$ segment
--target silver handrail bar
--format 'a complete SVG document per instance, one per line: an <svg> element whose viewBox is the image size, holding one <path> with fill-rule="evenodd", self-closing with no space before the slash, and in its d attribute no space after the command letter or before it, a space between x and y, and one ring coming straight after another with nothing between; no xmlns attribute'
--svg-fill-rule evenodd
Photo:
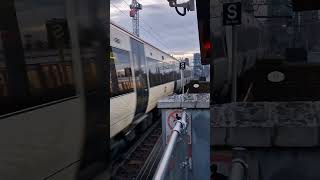
<svg viewBox="0 0 320 180"><path fill-rule="evenodd" d="M153 178L153 180L164 180L167 170L169 162L178 138L181 133L187 128L187 116L185 111L183 111L181 120L177 120L174 127L172 131L172 134L169 141L167 146L166 147L164 154L162 157L155 174Z"/></svg>

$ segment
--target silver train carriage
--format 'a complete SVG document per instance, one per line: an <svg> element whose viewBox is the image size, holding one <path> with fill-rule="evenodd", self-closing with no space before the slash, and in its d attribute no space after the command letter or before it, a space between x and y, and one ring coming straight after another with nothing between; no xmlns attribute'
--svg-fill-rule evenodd
<svg viewBox="0 0 320 180"><path fill-rule="evenodd" d="M42 179L53 180L89 179L108 167L108 139L110 132L108 121L107 80L106 45L109 39L106 29L107 16L105 12L107 1L99 0L92 2L88 0L78 0L72 1L64 0L52 2L48 1L39 2L35 0L28 1L6 0L0 3L0 131L0 179L9 180L25 179L30 180L38 180Z"/></svg>
<svg viewBox="0 0 320 180"><path fill-rule="evenodd" d="M125 134L133 126L141 122L142 119L155 108L158 100L163 97L181 91L181 74L179 68L179 64L178 60L137 37L120 27L112 23L111 22L110 31L110 42L111 48L110 61L110 90L111 94L110 103L110 137L112 138L120 134ZM184 73L184 85L191 79L191 72L188 68Z"/></svg>
<svg viewBox="0 0 320 180"><path fill-rule="evenodd" d="M172 93L179 88L179 81L175 64L170 64L173 58L111 24L111 37L109 40L106 28L106 22L108 18L105 13L106 1L77 0L73 1L65 0L58 1L53 4L49 2L38 3L34 0L27 1L22 3L15 0L6 0L1 2L0 11L0 86L0 171L1 179L11 180L20 179L45 179L49 180L72 179L84 180L91 178L109 167L110 152L108 141L109 137L118 134L127 128L137 118L153 109L158 98ZM110 69L112 73L108 74L109 65L106 60L106 43L111 40L113 62ZM111 95L110 102L112 114L109 113L109 95ZM111 93L108 86L109 77L114 78L110 81ZM108 121L111 117L111 128Z"/></svg>

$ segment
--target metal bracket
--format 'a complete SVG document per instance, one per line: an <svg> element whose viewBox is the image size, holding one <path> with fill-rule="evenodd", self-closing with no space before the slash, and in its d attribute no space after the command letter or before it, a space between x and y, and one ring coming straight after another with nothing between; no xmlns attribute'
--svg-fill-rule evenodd
<svg viewBox="0 0 320 180"><path fill-rule="evenodd" d="M170 8L171 7L175 7L176 10L179 15L184 16L186 14L186 10L191 11L195 11L194 0L190 0L187 2L181 3L179 4L178 5L177 0L168 0ZM179 12L177 8L179 7L182 7L184 10L184 12L182 13Z"/></svg>
<svg viewBox="0 0 320 180"><path fill-rule="evenodd" d="M173 131L177 131L180 135L182 132L185 132L187 128L188 124L187 115L185 111L184 111L182 115L182 116L186 116L184 117L183 117L175 122L175 126L174 125ZM177 123L180 123L180 127L178 126L176 126Z"/></svg>
<svg viewBox="0 0 320 180"><path fill-rule="evenodd" d="M190 0L187 2L182 3L178 4L177 1L178 0L168 0L170 8L171 7L181 7L185 8L189 11L193 11L195 10L194 7L194 0Z"/></svg>
<svg viewBox="0 0 320 180"><path fill-rule="evenodd" d="M192 162L190 158L188 157L186 157L186 160L180 163L180 168L182 169L183 168L187 168L191 169L191 162Z"/></svg>

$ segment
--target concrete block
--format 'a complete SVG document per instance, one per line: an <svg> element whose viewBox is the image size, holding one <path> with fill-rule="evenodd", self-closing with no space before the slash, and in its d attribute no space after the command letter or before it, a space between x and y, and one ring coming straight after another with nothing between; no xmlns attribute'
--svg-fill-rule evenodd
<svg viewBox="0 0 320 180"><path fill-rule="evenodd" d="M227 132L227 128L219 127L213 127L211 128L210 137L210 145L213 146L221 146L226 145L226 138Z"/></svg>
<svg viewBox="0 0 320 180"><path fill-rule="evenodd" d="M274 145L278 146L289 147L303 147L316 146L319 144L319 140L318 127L319 127L318 118L317 105L313 102L281 102L276 104L272 110L272 118L276 123L276 132L274 141Z"/></svg>
<svg viewBox="0 0 320 180"><path fill-rule="evenodd" d="M277 127L276 133L277 131L277 133L275 137L274 144L275 146L286 147L308 147L317 146L319 145L318 128L316 127Z"/></svg>
<svg viewBox="0 0 320 180"><path fill-rule="evenodd" d="M233 146L252 147L267 147L271 146L272 139L273 129L272 127L232 127L234 128L229 128L229 132L227 140L227 145Z"/></svg>
<svg viewBox="0 0 320 180"><path fill-rule="evenodd" d="M211 122L210 124L213 131L216 131L217 135L212 132L211 144L215 144L214 140L221 144L223 135L224 136L228 145L233 146L263 147L270 146L295 147L302 147L319 146L320 106L320 102L303 101L299 102L266 102L232 103L211 107ZM217 128L226 128L223 131Z"/></svg>

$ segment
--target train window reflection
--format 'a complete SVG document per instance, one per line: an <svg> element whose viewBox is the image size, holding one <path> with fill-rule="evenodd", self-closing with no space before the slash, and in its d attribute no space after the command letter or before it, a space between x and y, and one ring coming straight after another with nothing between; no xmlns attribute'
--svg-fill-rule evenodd
<svg viewBox="0 0 320 180"><path fill-rule="evenodd" d="M29 87L31 93L34 94L40 93L40 92L43 87L40 80L40 76L38 72L39 70L37 66L30 66L28 69L27 74L28 72L28 78L30 82Z"/></svg>
<svg viewBox="0 0 320 180"><path fill-rule="evenodd" d="M123 50L116 48L112 48L111 56L110 61L110 87L111 97L121 95L127 93L133 92L133 86L132 73L130 61L130 56L128 51Z"/></svg>
<svg viewBox="0 0 320 180"><path fill-rule="evenodd" d="M5 70L3 69L1 69L0 72L0 96L3 97L8 96L8 92L7 75Z"/></svg>
<svg viewBox="0 0 320 180"><path fill-rule="evenodd" d="M0 26L2 31L0 39L0 108L0 115L2 115L54 101L70 97L76 95L75 88L73 81L73 69L71 61L71 55L68 25L65 15L65 5L62 1L57 3L55 7L55 11L50 11L51 4L40 4L44 7L42 8L34 8L34 1L23 3L12 1L6 1L5 3L11 3L4 12L1 13L1 17ZM45 7L48 11L42 11ZM30 21L30 15L32 15L32 21Z"/></svg>
<svg viewBox="0 0 320 180"><path fill-rule="evenodd" d="M162 83L167 83L171 81L173 81L174 77L173 70L174 70L171 64L166 63L162 63L162 65L160 70L161 76L162 74L161 80L162 78Z"/></svg>
<svg viewBox="0 0 320 180"><path fill-rule="evenodd" d="M91 92L96 90L97 78L97 72L96 67L97 69L95 62L93 58L91 59L84 59L83 66L84 76L85 80L85 84L86 90L87 92Z"/></svg>
<svg viewBox="0 0 320 180"><path fill-rule="evenodd" d="M179 68L179 64L176 64L175 69L175 80L180 80L181 78L181 72Z"/></svg>
<svg viewBox="0 0 320 180"><path fill-rule="evenodd" d="M161 79L160 68L159 66L160 62L151 58L147 58L147 60L149 71L149 77L150 87L153 87L161 84Z"/></svg>

